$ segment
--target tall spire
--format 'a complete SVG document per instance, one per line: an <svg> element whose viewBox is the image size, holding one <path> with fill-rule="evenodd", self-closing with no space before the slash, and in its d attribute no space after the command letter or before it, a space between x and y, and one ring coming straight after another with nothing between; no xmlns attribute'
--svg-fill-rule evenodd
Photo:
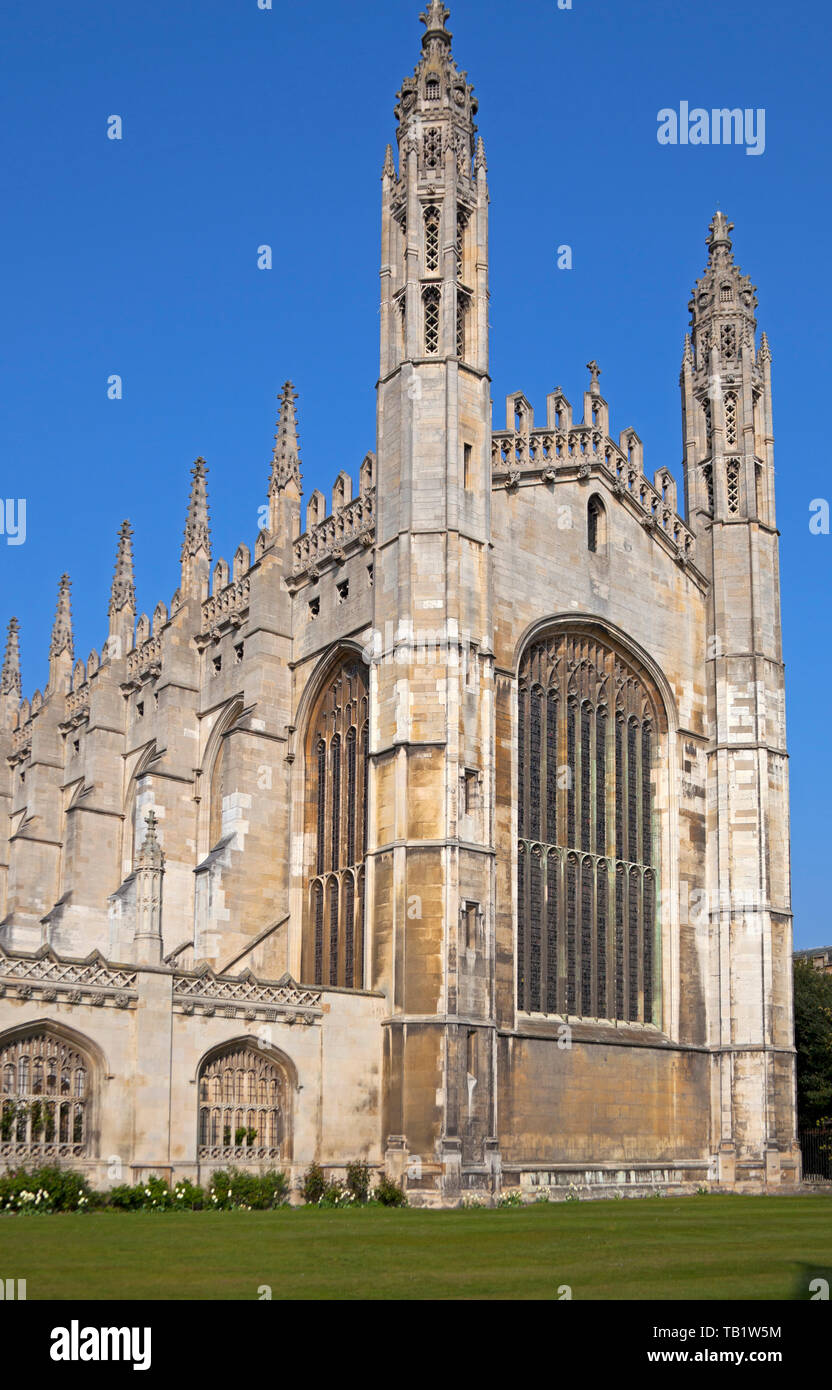
<svg viewBox="0 0 832 1390"><path fill-rule="evenodd" d="M299 453L297 415L297 394L292 383L287 380L279 397L280 403L272 462L272 469L270 485L270 495L285 488L290 481L295 482L300 492L301 479Z"/></svg>
<svg viewBox="0 0 832 1390"><path fill-rule="evenodd" d="M132 540L133 533L129 521L125 520L120 528L114 577L112 583L109 610L109 634L108 641L109 655L116 657L123 656L131 648L136 611Z"/></svg>
<svg viewBox="0 0 832 1390"><path fill-rule="evenodd" d="M192 469L192 483L181 555L182 571L182 597L202 599L207 596L211 551L210 527L207 491L207 465L203 458L199 456Z"/></svg>
<svg viewBox="0 0 832 1390"><path fill-rule="evenodd" d="M9 623L5 653L0 678L0 699L7 708L14 708L20 703L22 692L19 641L19 622L14 616Z"/></svg>
<svg viewBox="0 0 832 1390"><path fill-rule="evenodd" d="M65 573L60 580L56 615L53 627L49 653L50 663L49 688L53 693L60 688L62 675L68 678L71 669L74 651L70 597L71 585L69 576Z"/></svg>

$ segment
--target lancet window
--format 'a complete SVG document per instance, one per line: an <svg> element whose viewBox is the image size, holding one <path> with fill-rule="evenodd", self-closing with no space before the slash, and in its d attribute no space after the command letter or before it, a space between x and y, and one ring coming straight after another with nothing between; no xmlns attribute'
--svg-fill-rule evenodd
<svg viewBox="0 0 832 1390"><path fill-rule="evenodd" d="M367 843L367 804L369 765L368 681L366 665L352 657L343 661L327 684L312 721L307 753L308 813L314 848L308 884L308 901L304 935L303 974L308 983L349 988L362 987L364 934L364 860Z"/></svg>

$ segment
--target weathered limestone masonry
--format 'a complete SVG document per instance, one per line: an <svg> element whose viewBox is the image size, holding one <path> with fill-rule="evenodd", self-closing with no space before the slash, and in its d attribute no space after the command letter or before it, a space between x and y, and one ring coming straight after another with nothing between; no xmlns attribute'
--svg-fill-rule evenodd
<svg viewBox="0 0 832 1390"><path fill-rule="evenodd" d="M453 60L444 4L431 0L419 63L398 94L398 159L388 147L382 174L381 350L376 451L335 480L330 509L319 491L303 502L295 389L283 387L268 490L256 543L212 564L206 462L194 466L177 593L137 620L130 523L121 526L104 649L74 663L69 578L61 579L46 691L22 701L17 622L12 619L0 683L0 1163L57 1160L85 1168L100 1185L153 1172L202 1179L225 1163L287 1167L295 1184L313 1159L336 1171L360 1157L405 1183L412 1202L439 1204L510 1189L633 1193L706 1184L748 1190L796 1185L787 772L768 342L756 348L755 291L733 262L730 224L717 213L683 360L685 518L667 467L648 480L636 430L613 435L595 361L580 417L557 387L540 424L522 391L508 396L506 428L492 431L488 332L488 177L473 88Z"/></svg>

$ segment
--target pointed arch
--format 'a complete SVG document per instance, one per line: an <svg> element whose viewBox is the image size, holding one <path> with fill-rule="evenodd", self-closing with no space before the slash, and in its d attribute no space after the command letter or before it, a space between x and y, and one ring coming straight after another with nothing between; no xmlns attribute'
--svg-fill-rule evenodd
<svg viewBox="0 0 832 1390"><path fill-rule="evenodd" d="M635 651L596 624L573 621L536 625L520 652L518 667L518 736L517 765L518 831L517 1004L520 1011L653 1024L662 1016L659 998L661 957L658 883L662 837L656 791L659 756L665 756L670 721L661 686ZM547 805L547 817L540 817L538 806ZM551 752L559 749L560 766Z"/></svg>
<svg viewBox="0 0 832 1390"><path fill-rule="evenodd" d="M206 744L203 762L205 784L200 806L200 859L209 853L217 844L222 837L222 814L223 800L229 789L228 742L227 736L238 722L244 711L244 700L238 696L231 700L218 715Z"/></svg>
<svg viewBox="0 0 832 1390"><path fill-rule="evenodd" d="M49 1018L18 1025L0 1033L0 1162L58 1162L97 1157L99 1144L100 1085L108 1069L101 1049L86 1036Z"/></svg>
<svg viewBox="0 0 832 1390"><path fill-rule="evenodd" d="M290 1058L279 1049L265 1045L253 1037L243 1035L213 1047L201 1057L196 1071L197 1095L197 1150L200 1161L237 1162L291 1161L293 1146L293 1103L298 1084L297 1070Z"/></svg>
<svg viewBox="0 0 832 1390"><path fill-rule="evenodd" d="M369 766L369 669L356 649L342 649L330 654L312 685L311 697L301 702L306 726L303 732L304 789L304 896L300 975L306 981L322 986L360 989L363 984L364 939L363 872L367 835L367 801Z"/></svg>

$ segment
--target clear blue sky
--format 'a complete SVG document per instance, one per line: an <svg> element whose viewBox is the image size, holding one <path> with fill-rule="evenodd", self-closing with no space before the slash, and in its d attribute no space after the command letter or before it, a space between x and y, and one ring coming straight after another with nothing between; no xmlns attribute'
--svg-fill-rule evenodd
<svg viewBox="0 0 832 1390"><path fill-rule="evenodd" d="M2 344L0 348L0 496L28 498L28 539L17 548L0 541L0 625L21 618L25 694L44 684L58 577L71 571L77 655L102 646L118 525L127 516L135 527L139 610L174 592L191 463L201 453L208 460L216 558L253 541L268 476L278 387L289 376L298 385L305 486L329 491L339 469L353 471L374 444L381 166L394 131L393 96L420 52L419 0L286 3L264 12L251 0L35 0L3 6L0 22ZM571 12L548 0L452 0L453 51L477 88L492 194L492 304L495 423L502 425L502 397L522 387L540 412L555 383L578 402L591 356L600 360L615 431L634 424L645 441L647 470L678 465L682 450L678 377L690 289L705 264L704 237L717 202L734 221L736 258L759 288L759 319L772 344L792 787L794 895L798 946L832 941L827 901L832 742L816 732L829 700L832 537L809 535L809 503L830 493L830 463L818 437L829 402L829 0L787 6L770 0L669 4L651 0L574 0ZM658 146L657 112L684 100L693 106L766 108L767 149L761 158L735 148ZM124 400L108 402L105 382L115 372L124 378ZM556 247L573 245L575 269L557 271ZM273 271L257 270L256 248L274 247ZM107 116L123 117L123 141L106 139Z"/></svg>

